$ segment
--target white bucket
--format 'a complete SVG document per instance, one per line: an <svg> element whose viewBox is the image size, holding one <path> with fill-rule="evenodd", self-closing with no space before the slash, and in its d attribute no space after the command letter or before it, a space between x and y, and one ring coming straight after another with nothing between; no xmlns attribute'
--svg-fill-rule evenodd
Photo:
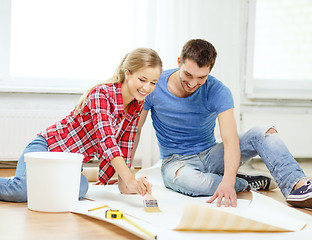
<svg viewBox="0 0 312 240"><path fill-rule="evenodd" d="M27 187L27 197L28 207L30 210L46 212L68 212L77 208L79 195L81 172L81 167L83 159L83 155L78 153L52 152L32 152L24 154L26 165Z"/></svg>

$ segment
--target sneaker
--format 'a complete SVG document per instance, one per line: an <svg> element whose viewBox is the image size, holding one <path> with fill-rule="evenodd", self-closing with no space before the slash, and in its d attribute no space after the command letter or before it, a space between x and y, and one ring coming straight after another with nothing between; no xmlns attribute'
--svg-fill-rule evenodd
<svg viewBox="0 0 312 240"><path fill-rule="evenodd" d="M288 203L296 207L307 208L312 208L312 180L310 179L308 179L303 186L297 189L293 190L287 198L286 200L287 202Z"/></svg>
<svg viewBox="0 0 312 240"><path fill-rule="evenodd" d="M256 190L254 191L263 190L271 190L276 188L277 187L277 183L272 179L268 177L262 175L258 175L254 176L243 174L237 174L237 177L245 179L248 183L248 187L247 190Z"/></svg>

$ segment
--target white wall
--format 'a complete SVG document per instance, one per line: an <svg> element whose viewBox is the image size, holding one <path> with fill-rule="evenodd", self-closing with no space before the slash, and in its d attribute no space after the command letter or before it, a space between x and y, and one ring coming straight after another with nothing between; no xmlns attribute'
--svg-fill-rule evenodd
<svg viewBox="0 0 312 240"><path fill-rule="evenodd" d="M236 116L239 117L240 79L243 41L242 24L246 1L219 0L220 1L208 0L173 0L167 1L163 0L159 0L151 11L153 11L153 16L158 16L153 23L155 28L150 29L149 46L154 46L154 49L158 51L164 62L164 68L168 68L177 67L176 60L184 43L191 38L204 38L214 44L218 52L218 56L216 64L212 74L218 78L231 88L236 104ZM67 114L74 106L79 97L78 95L58 94L4 93L0 93L0 111L22 115L29 110L34 116L55 113L55 120L58 120L59 116L63 114ZM140 145L136 156L138 162L142 161L144 166L147 166L158 160L158 150L156 141L150 121L149 119L143 131L143 140ZM38 124L35 134L43 127ZM9 136L1 136L2 140ZM24 139L26 144L28 139Z"/></svg>
<svg viewBox="0 0 312 240"><path fill-rule="evenodd" d="M236 107L235 114L239 126L238 131L244 131L266 119L276 119L283 120L283 128L290 129L294 129L293 121L294 111L295 107L289 108L285 106L285 112L280 114L277 110L281 106L272 104L268 107L260 107L256 104L252 105L246 105L246 98L241 105L241 99L244 88L242 80L244 76L244 61L246 37L246 18L247 0L190 0L168 0L170 1L160 0L155 7L155 11L159 14L155 22L155 29L151 32L152 36L150 42L159 53L163 60L164 64L164 68L172 68L177 66L176 60L184 43L191 38L204 38L214 44L218 52L216 64L212 72L212 74L226 84L232 91ZM55 113L55 120L59 120L60 116L64 116L69 113L77 102L79 95L61 94L5 93L0 92L0 110L1 114L6 113L23 114L30 111L34 116ZM143 161L142 165L146 167L158 160L158 153L157 142L149 119L143 130L143 141L141 141L136 157L139 165ZM307 148L311 134L311 128L304 128L309 125L311 114L310 105L301 108L308 116L304 122L300 127L301 133L297 131L291 131L291 139L299 139L290 144L298 156L307 156L312 157L312 153L306 153L296 152L295 150L304 148L296 148L300 142L305 143ZM303 133L305 129L309 129L309 136ZM0 123L0 133L4 131ZM1 135L1 139L5 139L9 137ZM36 126L41 129L48 126ZM283 134L284 129L280 129L280 134ZM36 128L34 134L38 133ZM29 139L25 139L26 144ZM20 138L17 134L16 138Z"/></svg>

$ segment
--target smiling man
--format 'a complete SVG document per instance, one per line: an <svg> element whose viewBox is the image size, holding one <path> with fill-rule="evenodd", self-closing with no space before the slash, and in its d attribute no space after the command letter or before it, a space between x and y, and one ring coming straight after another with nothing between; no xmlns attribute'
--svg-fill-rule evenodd
<svg viewBox="0 0 312 240"><path fill-rule="evenodd" d="M146 98L140 119L135 144L138 143L141 128L145 121L149 109L150 111L158 142L162 164L161 172L165 186L178 192L191 196L212 196L209 202L216 200L219 207L223 199L225 206L236 206L237 202L236 193L247 190L269 190L277 186L273 179L263 176L237 175L238 168L248 160L257 155L261 157L286 198L295 194L295 201L289 202L296 206L307 206L312 203L311 181L305 179L305 175L282 141L273 127L256 127L239 137L237 131L233 110L234 106L231 92L222 82L209 74L214 65L217 53L213 45L205 40L199 39L194 39L189 41L184 45L178 61L178 68L165 71L161 74L154 91ZM216 143L214 132L216 121L218 119L222 143ZM299 196L298 191L292 191L300 187L306 189L310 189L308 196Z"/></svg>

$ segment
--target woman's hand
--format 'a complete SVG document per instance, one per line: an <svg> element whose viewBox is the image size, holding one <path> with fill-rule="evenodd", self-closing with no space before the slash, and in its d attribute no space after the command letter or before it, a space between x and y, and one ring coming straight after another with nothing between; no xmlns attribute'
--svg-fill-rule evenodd
<svg viewBox="0 0 312 240"><path fill-rule="evenodd" d="M139 194L143 196L147 193L151 194L152 184L148 182L147 178L145 177L141 177L137 179L134 178L134 175L133 178L125 183L120 176L119 178L118 176L118 185L120 193L125 194Z"/></svg>
<svg viewBox="0 0 312 240"><path fill-rule="evenodd" d="M143 196L147 193L151 193L151 190L152 186L148 181L146 177L141 177L137 179L136 180L134 176L126 165L124 159L120 156L116 156L111 162L111 163L115 169L118 174L118 181L119 189L121 193L133 194L137 193Z"/></svg>

